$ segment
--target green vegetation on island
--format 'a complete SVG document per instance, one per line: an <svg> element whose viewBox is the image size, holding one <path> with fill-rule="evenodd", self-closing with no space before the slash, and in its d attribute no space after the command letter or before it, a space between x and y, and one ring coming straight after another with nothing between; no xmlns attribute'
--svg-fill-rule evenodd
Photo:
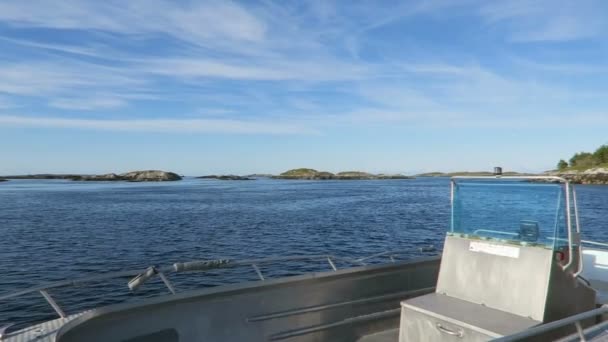
<svg viewBox="0 0 608 342"><path fill-rule="evenodd" d="M584 171L593 168L608 168L608 145L603 145L598 148L592 153L588 152L580 152L573 155L569 160L569 163L562 159L558 162L557 167L558 171Z"/></svg>
<svg viewBox="0 0 608 342"><path fill-rule="evenodd" d="M558 162L556 171L549 172L549 174L558 175L567 179L574 183L581 184L597 184L608 185L608 145L605 144L596 149L593 153L589 152L578 152L571 157L568 162L562 159Z"/></svg>
<svg viewBox="0 0 608 342"><path fill-rule="evenodd" d="M301 168L289 170L277 176L273 176L272 178L279 179L290 179L313 180L367 180L390 179L412 179L413 177L397 174L374 174L358 171L349 171L334 173L307 168Z"/></svg>

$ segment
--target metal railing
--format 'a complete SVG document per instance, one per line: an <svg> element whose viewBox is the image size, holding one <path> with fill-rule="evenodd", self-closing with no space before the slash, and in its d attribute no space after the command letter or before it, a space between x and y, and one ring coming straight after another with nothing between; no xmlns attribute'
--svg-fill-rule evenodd
<svg viewBox="0 0 608 342"><path fill-rule="evenodd" d="M495 342L507 342L518 341L541 335L569 325L575 325L580 341L586 341L585 334L581 325L581 321L599 316L608 313L608 306L604 305L602 307L575 315L567 317L563 319L541 325L525 330L521 332L493 340Z"/></svg>
<svg viewBox="0 0 608 342"><path fill-rule="evenodd" d="M586 240L582 240L580 241L584 244L588 244L594 246L600 246L605 248L608 249L608 243L602 243L594 241Z"/></svg>
<svg viewBox="0 0 608 342"><path fill-rule="evenodd" d="M424 253L429 253L437 251L432 245L415 249L387 251L360 258L353 258L341 257L329 254L311 255L300 255L281 257L274 257L255 259L237 260L225 259L190 261L161 267L151 266L146 269L130 270L113 272L75 279L52 282L5 294L0 296L1 301L37 292L39 292L60 318L67 318L66 313L48 292L51 289L72 286L118 278L133 277L127 284L131 291L136 290L149 280L158 276L171 294L178 292L167 275L171 273L192 272L203 272L208 270L241 267L252 267L260 281L267 280L259 266L269 264L298 261L326 261L333 272L339 270L335 262L341 262L353 266L365 266L371 259L386 257L392 262L396 262L395 257L415 252Z"/></svg>

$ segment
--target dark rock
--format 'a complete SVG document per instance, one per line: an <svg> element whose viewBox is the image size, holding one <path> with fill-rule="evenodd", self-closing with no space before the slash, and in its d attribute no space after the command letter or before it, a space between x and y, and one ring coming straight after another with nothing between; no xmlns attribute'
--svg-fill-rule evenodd
<svg viewBox="0 0 608 342"><path fill-rule="evenodd" d="M34 174L32 175L19 175L3 176L3 178L8 179L66 179L71 180L78 179L84 176L80 175L72 174Z"/></svg>
<svg viewBox="0 0 608 342"><path fill-rule="evenodd" d="M246 177L248 176L228 175L209 175L205 176L201 176L196 178L203 179L208 179L227 180L255 180L254 178Z"/></svg>
<svg viewBox="0 0 608 342"><path fill-rule="evenodd" d="M554 172L550 173L550 174L559 176L564 178L575 184L587 184L604 185L608 185L608 168L603 168L593 168L583 171Z"/></svg>
<svg viewBox="0 0 608 342"><path fill-rule="evenodd" d="M271 174L250 174L245 176L245 177L254 178L271 178L275 176Z"/></svg>

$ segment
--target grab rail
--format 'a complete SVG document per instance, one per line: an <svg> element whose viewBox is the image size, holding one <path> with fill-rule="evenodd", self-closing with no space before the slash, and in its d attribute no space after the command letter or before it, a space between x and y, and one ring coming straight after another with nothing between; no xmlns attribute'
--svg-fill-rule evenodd
<svg viewBox="0 0 608 342"><path fill-rule="evenodd" d="M580 241L584 244L588 244L592 245L605 247L608 248L608 243L603 243L587 240L582 240Z"/></svg>
<svg viewBox="0 0 608 342"><path fill-rule="evenodd" d="M133 291L140 287L147 281L158 275L171 294L176 294L175 288L167 276L168 273L173 273L197 271L205 271L213 269L228 268L247 266L252 267L260 280L265 281L264 275L257 265L292 261L317 260L326 260L333 271L338 271L335 261L340 261L351 265L355 264L365 266L367 260L383 256L387 256L391 262L395 262L395 256L413 252L427 253L436 251L433 245L414 249L381 252L370 256L357 259L337 256L329 254L311 255L301 255L242 260L219 259L215 260L202 260L178 263L168 266L159 267L151 266L146 269L111 272L77 279L52 282L5 294L0 296L0 301L36 292L40 293L54 310L61 319L67 316L65 312L51 296L48 291L50 289L71 286L117 278L135 277L128 282L129 289Z"/></svg>
<svg viewBox="0 0 608 342"><path fill-rule="evenodd" d="M604 305L602 307L564 318L560 320L555 321L527 329L521 332L493 340L495 342L507 342L518 341L543 334L571 324L575 325L580 340L585 341L584 332L580 323L583 320L591 318L608 313L608 306Z"/></svg>

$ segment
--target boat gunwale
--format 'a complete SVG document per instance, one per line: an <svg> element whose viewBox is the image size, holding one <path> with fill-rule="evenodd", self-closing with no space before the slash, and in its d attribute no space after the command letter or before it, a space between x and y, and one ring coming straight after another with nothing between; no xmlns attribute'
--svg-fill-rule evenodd
<svg viewBox="0 0 608 342"><path fill-rule="evenodd" d="M371 275L401 268L405 266L414 267L425 265L431 265L440 261L441 255L425 256L413 259L381 264L358 266L332 271L311 272L305 274L265 280L258 280L222 285L210 288L188 290L174 294L165 294L145 299L135 302L124 302L88 310L77 317L64 324L56 332L55 341L59 341L63 335L72 329L92 319L128 310L147 310L152 306L156 306L172 302L176 304L186 302L198 297L209 297L208 300L212 300L245 293L260 288L279 288L291 286L295 283L313 280L330 281L355 275L359 273Z"/></svg>

